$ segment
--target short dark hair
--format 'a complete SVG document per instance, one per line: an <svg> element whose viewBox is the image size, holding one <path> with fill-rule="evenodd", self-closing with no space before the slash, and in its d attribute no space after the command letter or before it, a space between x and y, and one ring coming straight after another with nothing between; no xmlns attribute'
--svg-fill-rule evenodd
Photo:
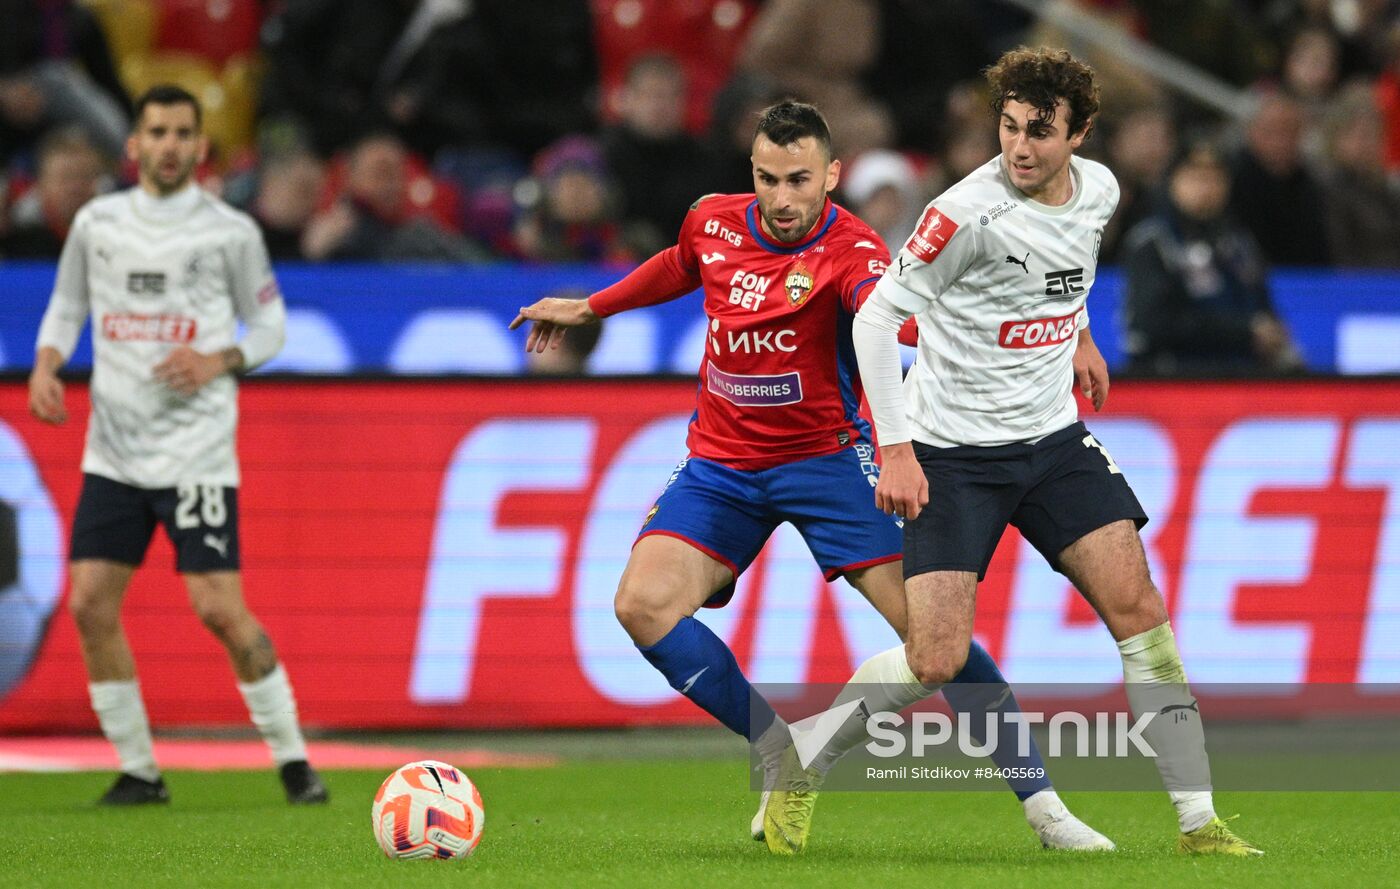
<svg viewBox="0 0 1400 889"><path fill-rule="evenodd" d="M195 96L184 88L173 84L160 84L149 88L134 101L133 129L137 127L142 118L145 108L149 105L159 105L163 106L183 104L187 104L193 107L196 129L202 128L202 108Z"/></svg>
<svg viewBox="0 0 1400 889"><path fill-rule="evenodd" d="M1058 103L1062 98L1069 107L1068 136L1083 132L1087 136L1099 107L1099 91L1092 68L1076 59L1066 50L1043 47L1032 49L1022 46L1002 54L998 61L984 71L992 92L992 107L998 116L1002 114L1008 101L1016 100L1029 104L1040 112L1040 120L1047 125L1054 120Z"/></svg>
<svg viewBox="0 0 1400 889"><path fill-rule="evenodd" d="M829 159L833 156L830 130L821 112L813 105L788 99L770 106L761 113L754 136L755 141L759 135L765 136L776 145L785 146L807 137L814 138L824 149Z"/></svg>

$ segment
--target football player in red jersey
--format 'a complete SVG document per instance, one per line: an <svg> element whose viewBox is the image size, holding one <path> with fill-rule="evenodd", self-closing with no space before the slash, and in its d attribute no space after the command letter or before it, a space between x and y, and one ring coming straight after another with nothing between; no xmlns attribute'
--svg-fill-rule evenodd
<svg viewBox="0 0 1400 889"><path fill-rule="evenodd" d="M614 599L617 616L646 659L680 692L754 745L773 784L781 770L791 782L816 787L836 759L797 762L787 727L751 688L726 644L693 615L700 607L725 605L739 575L752 562L776 526L787 520L801 533L828 580L844 575L903 638L907 621L901 563L902 523L875 508L870 494L878 475L869 425L859 414L861 388L851 340L852 319L889 262L889 253L874 231L828 198L841 176L825 121L811 105L786 100L762 113L753 144L754 195L708 195L691 206L676 245L654 256L618 283L583 300L544 299L522 310L510 327L532 322L525 348L539 352L556 346L566 330L627 309L666 302L703 287L709 331L686 455L643 524ZM999 765L1036 777L1010 782L1042 844L1052 848L1111 849L1114 844L1071 815L1054 791L1035 747L1026 758L1006 749L995 755ZM985 711L1012 712L1017 706L991 656L973 641L964 670L943 690L950 703L985 727ZM867 660L850 682L870 713L903 709L890 701L925 698L939 689L920 684L901 656ZM805 847L809 818L775 820L761 805L751 830L778 854L791 854ZM783 795L794 804L810 806L814 793ZM864 719L854 715L843 731L864 733ZM794 821L804 825L799 836L782 829Z"/></svg>

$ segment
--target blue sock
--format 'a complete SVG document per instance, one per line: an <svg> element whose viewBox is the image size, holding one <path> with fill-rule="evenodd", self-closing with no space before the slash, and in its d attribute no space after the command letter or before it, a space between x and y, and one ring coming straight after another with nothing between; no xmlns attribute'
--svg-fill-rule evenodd
<svg viewBox="0 0 1400 889"><path fill-rule="evenodd" d="M733 731L749 740L754 740L773 722L774 714L767 702L753 690L727 645L703 623L691 617L684 617L666 636L650 647L639 647L640 652L666 679L669 684Z"/></svg>
<svg viewBox="0 0 1400 889"><path fill-rule="evenodd" d="M969 714L971 718L970 733L979 744L985 741L986 713L1019 713L1019 705L996 664L984 648L974 640L971 645L965 666L942 690L946 699L956 712ZM1008 783L1018 799L1023 801L1035 793L1053 787L1034 738L1030 739L1029 756L1018 757L1016 740L1019 727L1002 720L999 725L998 744L991 757L998 767L1016 774L1025 774L1027 769L1038 770L1039 778L1011 778Z"/></svg>

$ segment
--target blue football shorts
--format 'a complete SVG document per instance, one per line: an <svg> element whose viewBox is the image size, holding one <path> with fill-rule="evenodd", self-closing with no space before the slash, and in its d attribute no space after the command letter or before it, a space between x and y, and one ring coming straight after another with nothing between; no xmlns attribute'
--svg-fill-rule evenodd
<svg viewBox="0 0 1400 889"><path fill-rule="evenodd" d="M731 569L736 579L754 560L777 525L788 521L798 530L828 581L848 572L902 558L902 522L876 509L873 490L878 476L873 446L862 442L831 454L805 459L767 469L748 471L733 469L707 459L688 456L677 467L640 529L638 539L655 533L683 540ZM725 605L735 589L732 583L705 603L709 608Z"/></svg>

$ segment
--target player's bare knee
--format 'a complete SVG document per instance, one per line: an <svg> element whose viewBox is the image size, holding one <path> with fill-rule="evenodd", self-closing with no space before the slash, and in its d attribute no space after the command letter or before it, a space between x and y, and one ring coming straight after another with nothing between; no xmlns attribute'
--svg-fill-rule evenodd
<svg viewBox="0 0 1400 889"><path fill-rule="evenodd" d="M967 648L963 647L955 651L928 646L909 649L909 666L920 683L926 686L936 686L948 683L962 670L967 658Z"/></svg>
<svg viewBox="0 0 1400 889"><path fill-rule="evenodd" d="M68 606L80 635L84 639L99 638L118 632L120 625L120 611L119 602L114 602L92 592L75 587L70 594Z"/></svg>
<svg viewBox="0 0 1400 889"><path fill-rule="evenodd" d="M245 609L222 602L204 602L195 604L195 612L202 624L219 639L227 641L236 637L241 626L250 617Z"/></svg>
<svg viewBox="0 0 1400 889"><path fill-rule="evenodd" d="M617 590L614 601L614 610L619 623L634 637L645 632L663 617L661 604L650 591L624 580Z"/></svg>

